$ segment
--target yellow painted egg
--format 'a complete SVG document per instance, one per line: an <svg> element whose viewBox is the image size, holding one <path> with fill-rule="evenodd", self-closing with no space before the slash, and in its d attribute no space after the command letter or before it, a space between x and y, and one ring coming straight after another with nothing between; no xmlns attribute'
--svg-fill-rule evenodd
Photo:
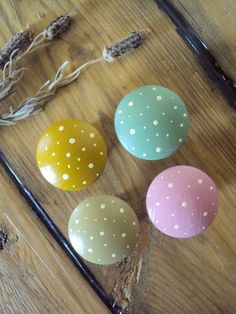
<svg viewBox="0 0 236 314"><path fill-rule="evenodd" d="M46 180L53 185L61 189L71 191L85 188L97 180L104 170L107 158L107 149L103 138L99 132L90 124L84 121L72 119L60 121L52 125L44 132L39 141L37 149L37 163L41 173Z"/></svg>

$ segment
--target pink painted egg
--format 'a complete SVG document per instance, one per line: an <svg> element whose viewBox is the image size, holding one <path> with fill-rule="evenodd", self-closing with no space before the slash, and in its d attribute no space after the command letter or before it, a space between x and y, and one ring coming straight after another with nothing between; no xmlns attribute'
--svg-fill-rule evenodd
<svg viewBox="0 0 236 314"><path fill-rule="evenodd" d="M146 204L149 217L156 228L167 235L177 238L186 238L196 236L206 229L213 221L218 211L219 201L218 193L215 185L211 178L204 172L196 168L189 166L175 166L165 170L156 176L149 187L146 198Z"/></svg>

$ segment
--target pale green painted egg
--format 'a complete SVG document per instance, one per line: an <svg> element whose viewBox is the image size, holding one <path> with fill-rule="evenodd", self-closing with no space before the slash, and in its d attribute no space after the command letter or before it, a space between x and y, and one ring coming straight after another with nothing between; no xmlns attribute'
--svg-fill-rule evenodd
<svg viewBox="0 0 236 314"><path fill-rule="evenodd" d="M109 195L100 195L90 197L81 202L74 210L69 220L68 231L70 240L75 250L85 259L95 264L108 265L121 261L126 256L132 252L137 241L139 233L139 223L135 213L128 203L117 197Z"/></svg>
<svg viewBox="0 0 236 314"><path fill-rule="evenodd" d="M189 119L188 112L184 103L178 95L166 88L159 86L143 86L132 91L122 99L117 108L115 115L115 129L119 140L126 150L131 154L139 158L147 160L157 160L165 158L174 153L183 143L187 135L189 127Z"/></svg>

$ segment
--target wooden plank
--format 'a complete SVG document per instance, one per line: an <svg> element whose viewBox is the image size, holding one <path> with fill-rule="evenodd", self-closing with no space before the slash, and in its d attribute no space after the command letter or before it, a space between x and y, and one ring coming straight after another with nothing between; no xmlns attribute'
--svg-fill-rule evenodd
<svg viewBox="0 0 236 314"><path fill-rule="evenodd" d="M202 0L194 1L174 0L170 0L174 5L190 23L200 36L206 43L217 59L224 71L236 81L236 54L235 56L236 44L235 39L236 35L235 2L232 0L226 0L222 1L218 0L212 1L207 0L207 1Z"/></svg>
<svg viewBox="0 0 236 314"><path fill-rule="evenodd" d="M172 24L163 12L159 10L153 1L122 1L59 1L35 1L30 4L25 0L20 2L2 2L0 5L1 45L27 23L33 24L35 30L39 31L53 18L66 10L70 12L80 11L71 30L59 41L31 56L24 64L30 69L22 81L15 94L2 104L1 110L5 110L10 105L15 106L24 98L34 93L42 83L53 76L58 66L66 59L71 60L71 69L92 58L100 56L102 48L107 44L119 39L136 29L148 27L152 30L152 36L145 46L112 64L96 64L82 73L77 82L60 91L43 113L12 127L1 127L0 145L9 158L15 168L54 220L67 236L67 223L74 206L87 196L102 193L114 194L128 201L133 207L141 220L146 215L145 204L145 193L153 177L162 170L176 164L191 164L205 171L213 178L220 190L221 209L212 227L196 238L185 240L171 239L153 229L149 222L143 230L148 232L144 240L146 249L141 250L143 263L138 284L133 285L131 296L130 313L233 313L236 307L236 270L235 261L236 255L235 226L236 220L235 195L235 185L236 115L216 88L207 78L192 53L176 32ZM188 106L191 119L191 127L188 139L177 153L167 159L156 162L146 162L130 156L119 144L113 129L113 119L116 106L122 97L129 91L144 84L156 84L168 87L181 96ZM109 150L109 160L104 173L98 181L86 190L75 192L63 192L52 187L42 178L37 168L35 158L36 146L41 133L53 122L71 117L87 120L98 128L105 137ZM77 313L83 306L86 313L92 313L96 307L98 313L103 313L105 309L42 226L34 217L3 172L0 176L1 192L1 212L7 215L39 258L45 257L48 268L65 288L63 299L69 304L71 295L75 303L70 313ZM125 262L120 265L105 267L88 264L109 294L112 290L116 281L123 280L122 271L129 264ZM46 282L45 275L40 271L39 281ZM129 303L123 294L119 302ZM54 289L48 284L48 289Z"/></svg>

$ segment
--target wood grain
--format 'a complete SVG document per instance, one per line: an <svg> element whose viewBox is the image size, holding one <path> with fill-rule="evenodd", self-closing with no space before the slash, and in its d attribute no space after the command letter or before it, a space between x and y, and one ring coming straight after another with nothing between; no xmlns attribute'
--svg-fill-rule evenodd
<svg viewBox="0 0 236 314"><path fill-rule="evenodd" d="M145 217L145 194L151 181L156 174L168 167L179 164L189 164L200 168L212 177L220 190L221 208L213 225L201 235L193 239L179 240L170 238L158 232L148 223L146 242L147 248L142 251L143 262L139 282L133 285L129 309L130 313L227 313L234 314L236 307L236 228L236 209L235 205L236 177L235 159L236 147L236 115L216 88L207 78L191 52L176 32L166 15L159 10L154 2L146 0L96 1L89 0L75 1L21 1L0 2L0 22L1 28L0 41L2 45L16 32L25 27L27 23L32 24L35 31L40 31L49 21L65 11L79 13L74 20L73 26L62 39L32 55L25 63L29 70L14 94L1 104L3 112L10 105L15 106L24 98L33 94L44 81L53 77L58 66L65 60L71 61L71 69L92 58L100 56L103 47L139 28L147 27L152 30L152 35L145 46L111 64L103 63L92 66L81 74L78 81L60 91L41 114L11 127L1 127L0 132L0 145L21 177L66 235L68 218L76 204L88 196L100 193L115 194L131 204L141 220ZM107 313L105 308L32 213L2 170L0 176L1 195L0 200L1 215L6 223L10 224L14 234L18 234L19 240L9 248L14 254L22 254L20 258L23 270L28 267L35 278L31 284L40 293L35 308L43 305L44 313L57 311L56 299L60 298L62 313ZM113 125L114 112L119 101L128 91L145 84L156 84L166 86L180 95L187 105L191 120L191 128L187 140L178 152L169 158L156 162L145 162L129 155L120 145L115 135ZM71 117L86 120L99 129L104 136L109 150L109 159L104 173L98 181L86 190L72 193L60 191L47 184L38 171L35 158L36 145L42 132L53 122ZM7 262L0 266L1 273L7 278L14 275L15 283L12 288L25 287L24 300L19 293L12 301L7 289L2 284L3 312L27 312L35 298L32 289L20 278L18 266L19 258L5 257L8 253L1 251L1 255ZM121 275L121 266L104 267L88 264L109 294ZM227 49L223 49L222 60L227 54ZM45 299L45 291L50 291Z"/></svg>

